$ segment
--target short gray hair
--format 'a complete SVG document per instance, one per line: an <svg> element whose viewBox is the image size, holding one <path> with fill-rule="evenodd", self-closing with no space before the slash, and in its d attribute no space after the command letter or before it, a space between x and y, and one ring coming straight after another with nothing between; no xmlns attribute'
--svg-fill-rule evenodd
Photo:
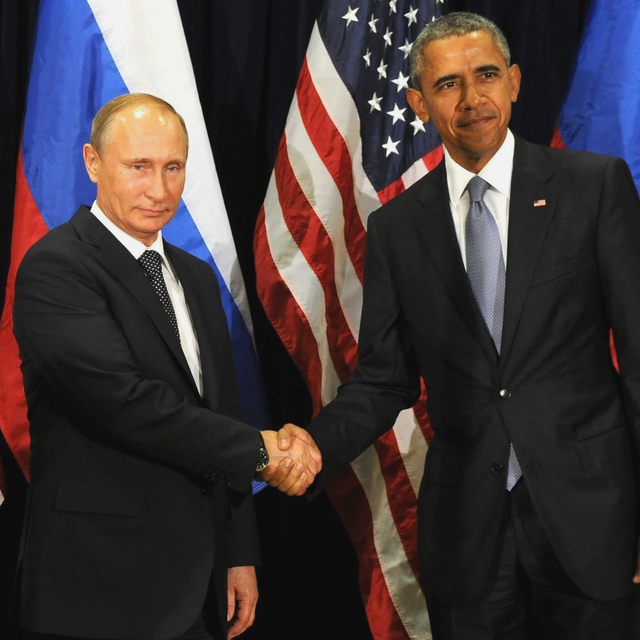
<svg viewBox="0 0 640 640"><path fill-rule="evenodd" d="M510 64L510 50L506 39L503 33L494 22L477 14L469 12L454 12L446 14L427 24L422 30L414 42L410 52L410 73L411 81L414 87L421 90L420 78L425 62L424 50L426 45L433 41L456 36L461 36L476 31L483 30L489 32L509 68Z"/></svg>

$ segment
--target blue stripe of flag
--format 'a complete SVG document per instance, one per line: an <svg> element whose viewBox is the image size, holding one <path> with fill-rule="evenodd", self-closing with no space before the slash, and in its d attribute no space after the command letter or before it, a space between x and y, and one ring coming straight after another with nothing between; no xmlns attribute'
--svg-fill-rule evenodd
<svg viewBox="0 0 640 640"><path fill-rule="evenodd" d="M558 120L558 127L564 143L569 149L593 151L623 157L630 166L637 187L640 188L640 103L638 91L640 84L640 5L637 0L618 0L614 5L603 0L594 0L587 19L568 94Z"/></svg>

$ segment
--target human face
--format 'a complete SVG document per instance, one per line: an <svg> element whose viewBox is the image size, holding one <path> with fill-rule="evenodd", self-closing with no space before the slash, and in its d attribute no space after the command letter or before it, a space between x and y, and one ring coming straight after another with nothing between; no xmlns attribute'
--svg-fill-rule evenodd
<svg viewBox="0 0 640 640"><path fill-rule="evenodd" d="M128 107L117 113L112 124L111 134L100 156L90 144L84 146L85 165L91 180L97 184L97 203L106 216L123 231L149 246L155 241L158 232L171 220L179 205L184 186L187 150L184 132L179 121L173 113L156 105L139 104Z"/></svg>
<svg viewBox="0 0 640 640"><path fill-rule="evenodd" d="M407 95L408 102L418 117L425 122L431 119L451 157L459 164L473 173L478 173L501 146L506 136L511 114L511 104L517 100L520 83L520 71L517 65L508 66L489 32L481 30L462 35L433 41L424 46L424 67L420 76L421 90L409 89Z"/></svg>

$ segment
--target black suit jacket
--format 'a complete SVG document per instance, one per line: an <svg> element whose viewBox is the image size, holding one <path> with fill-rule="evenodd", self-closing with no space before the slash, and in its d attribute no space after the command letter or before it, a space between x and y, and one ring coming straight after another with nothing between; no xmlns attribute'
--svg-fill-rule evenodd
<svg viewBox="0 0 640 640"><path fill-rule="evenodd" d="M212 576L222 623L226 625L226 573L229 565L256 565L258 555L251 491L259 445L259 432L241 422L230 341L216 278L208 264L165 242L166 253L182 284L198 340L203 374L203 397L199 394L178 341L156 294L136 260L84 206L67 223L51 231L28 251L17 274L14 314L15 333L20 349L31 431L32 446L30 494L21 567L21 624L29 630L61 635L108 638L172 638L189 628L202 609Z"/></svg>
<svg viewBox="0 0 640 640"><path fill-rule="evenodd" d="M451 217L444 163L369 218L358 367L335 399L309 426L325 457L316 490L393 423L399 411L417 401L419 375L426 381L428 411L435 434L428 451L418 501L421 581L426 591L449 602L467 602L482 597L500 544L509 442L513 442L528 488L550 540L564 568L583 591L595 599L613 599L630 590L637 547L636 461L640 429L640 205L627 164L617 158L555 150L516 139L510 206L504 323L501 354L499 358L475 301L463 264ZM619 376L610 359L609 328L613 328L621 369Z"/></svg>

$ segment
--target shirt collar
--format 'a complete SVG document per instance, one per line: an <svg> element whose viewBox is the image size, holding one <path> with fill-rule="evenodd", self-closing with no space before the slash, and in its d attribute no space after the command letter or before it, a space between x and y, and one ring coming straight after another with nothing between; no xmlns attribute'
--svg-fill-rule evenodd
<svg viewBox="0 0 640 640"><path fill-rule="evenodd" d="M148 247L138 240L134 238L121 229L111 221L101 209L95 200L91 208L91 212L116 238L133 256L137 261L146 249L152 249L158 252L162 257L164 263L167 268L169 264L165 255L164 246L162 239L162 232L158 231L157 237L151 246Z"/></svg>
<svg viewBox="0 0 640 640"><path fill-rule="evenodd" d="M509 198L510 196L515 140L512 132L508 130L504 142L494 155L478 174L490 184L492 188ZM450 200L455 209L465 191L469 181L475 175L461 166L453 160L445 147L444 152L446 173Z"/></svg>

